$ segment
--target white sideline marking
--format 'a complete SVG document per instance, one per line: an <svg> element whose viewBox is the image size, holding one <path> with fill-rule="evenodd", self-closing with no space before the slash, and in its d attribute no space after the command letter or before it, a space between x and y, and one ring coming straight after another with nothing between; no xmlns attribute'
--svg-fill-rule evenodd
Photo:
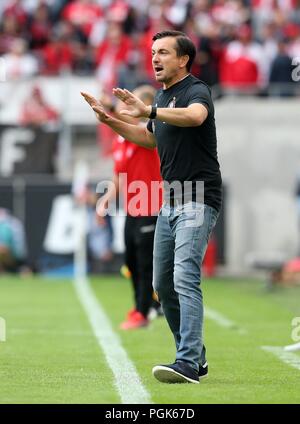
<svg viewBox="0 0 300 424"><path fill-rule="evenodd" d="M273 354L279 359L283 362L299 370L300 370L300 358L297 354L285 351L284 348L280 347L270 346L261 346L261 349L265 351L269 352Z"/></svg>
<svg viewBox="0 0 300 424"><path fill-rule="evenodd" d="M126 404L147 404L152 403L150 395L142 384L135 367L129 358L118 337L114 332L109 321L98 300L95 296L90 286L88 279L84 277L78 277L74 279L74 283L78 297L86 313L98 343L104 353L107 362L113 373L117 389L121 398L121 402Z"/></svg>
<svg viewBox="0 0 300 424"><path fill-rule="evenodd" d="M297 344L288 345L284 347L284 350L287 351L295 351L300 350L300 343L295 343Z"/></svg>
<svg viewBox="0 0 300 424"><path fill-rule="evenodd" d="M238 324L229 319L217 311L208 307L204 307L204 316L218 324L219 326L230 329L236 330L241 334L245 334L248 332L244 329L239 327Z"/></svg>
<svg viewBox="0 0 300 424"><path fill-rule="evenodd" d="M37 334L46 335L61 336L59 335L68 336L79 336L92 337L90 331L81 331L55 330L47 329L21 328L12 328L9 333L18 335L18 334L22 335L23 334Z"/></svg>
<svg viewBox="0 0 300 424"><path fill-rule="evenodd" d="M0 342L5 342L6 340L6 322L4 318L0 317Z"/></svg>

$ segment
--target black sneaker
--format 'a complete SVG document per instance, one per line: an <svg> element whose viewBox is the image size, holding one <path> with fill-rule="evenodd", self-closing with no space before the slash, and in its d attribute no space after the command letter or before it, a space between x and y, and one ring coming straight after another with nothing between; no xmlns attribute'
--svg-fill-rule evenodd
<svg viewBox="0 0 300 424"><path fill-rule="evenodd" d="M200 380L208 376L208 363L206 362L205 361L204 365L201 366L200 364L198 373L199 379Z"/></svg>
<svg viewBox="0 0 300 424"><path fill-rule="evenodd" d="M169 365L160 365L156 366L152 369L152 373L155 378L161 382L166 383L190 383L199 384L199 377L197 372L191 367L183 361L178 361L174 363Z"/></svg>

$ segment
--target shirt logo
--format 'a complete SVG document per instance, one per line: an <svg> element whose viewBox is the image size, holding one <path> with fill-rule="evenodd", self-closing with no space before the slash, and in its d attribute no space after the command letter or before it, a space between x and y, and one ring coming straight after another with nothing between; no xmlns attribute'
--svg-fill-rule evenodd
<svg viewBox="0 0 300 424"><path fill-rule="evenodd" d="M176 106L176 97L173 97L173 98L169 104L168 103L168 108L175 108Z"/></svg>

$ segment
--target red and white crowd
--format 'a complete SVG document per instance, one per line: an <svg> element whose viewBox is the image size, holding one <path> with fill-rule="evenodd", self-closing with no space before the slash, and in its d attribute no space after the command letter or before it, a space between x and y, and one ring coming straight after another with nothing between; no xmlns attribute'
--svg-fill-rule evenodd
<svg viewBox="0 0 300 424"><path fill-rule="evenodd" d="M57 75L67 71L79 75L96 75L102 85L108 89L125 81L130 85L130 77L134 86L136 82L152 82L151 51L152 35L162 29L175 29L184 31L192 38L197 47L197 56L193 70L194 75L212 85L218 84L225 89L247 89L256 88L263 90L271 83L291 83L292 58L300 58L300 0L111 0L1 0L0 5L0 55L5 61L7 78L11 80L29 77L36 75Z"/></svg>

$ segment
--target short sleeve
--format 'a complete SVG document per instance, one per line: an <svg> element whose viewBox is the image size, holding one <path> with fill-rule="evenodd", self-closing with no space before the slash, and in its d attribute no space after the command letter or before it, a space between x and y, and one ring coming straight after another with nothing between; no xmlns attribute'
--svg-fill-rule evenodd
<svg viewBox="0 0 300 424"><path fill-rule="evenodd" d="M207 108L208 112L208 113L212 112L212 104L210 92L209 88L206 85L202 84L194 84L189 91L188 104L188 106L195 103L199 103L203 105Z"/></svg>

